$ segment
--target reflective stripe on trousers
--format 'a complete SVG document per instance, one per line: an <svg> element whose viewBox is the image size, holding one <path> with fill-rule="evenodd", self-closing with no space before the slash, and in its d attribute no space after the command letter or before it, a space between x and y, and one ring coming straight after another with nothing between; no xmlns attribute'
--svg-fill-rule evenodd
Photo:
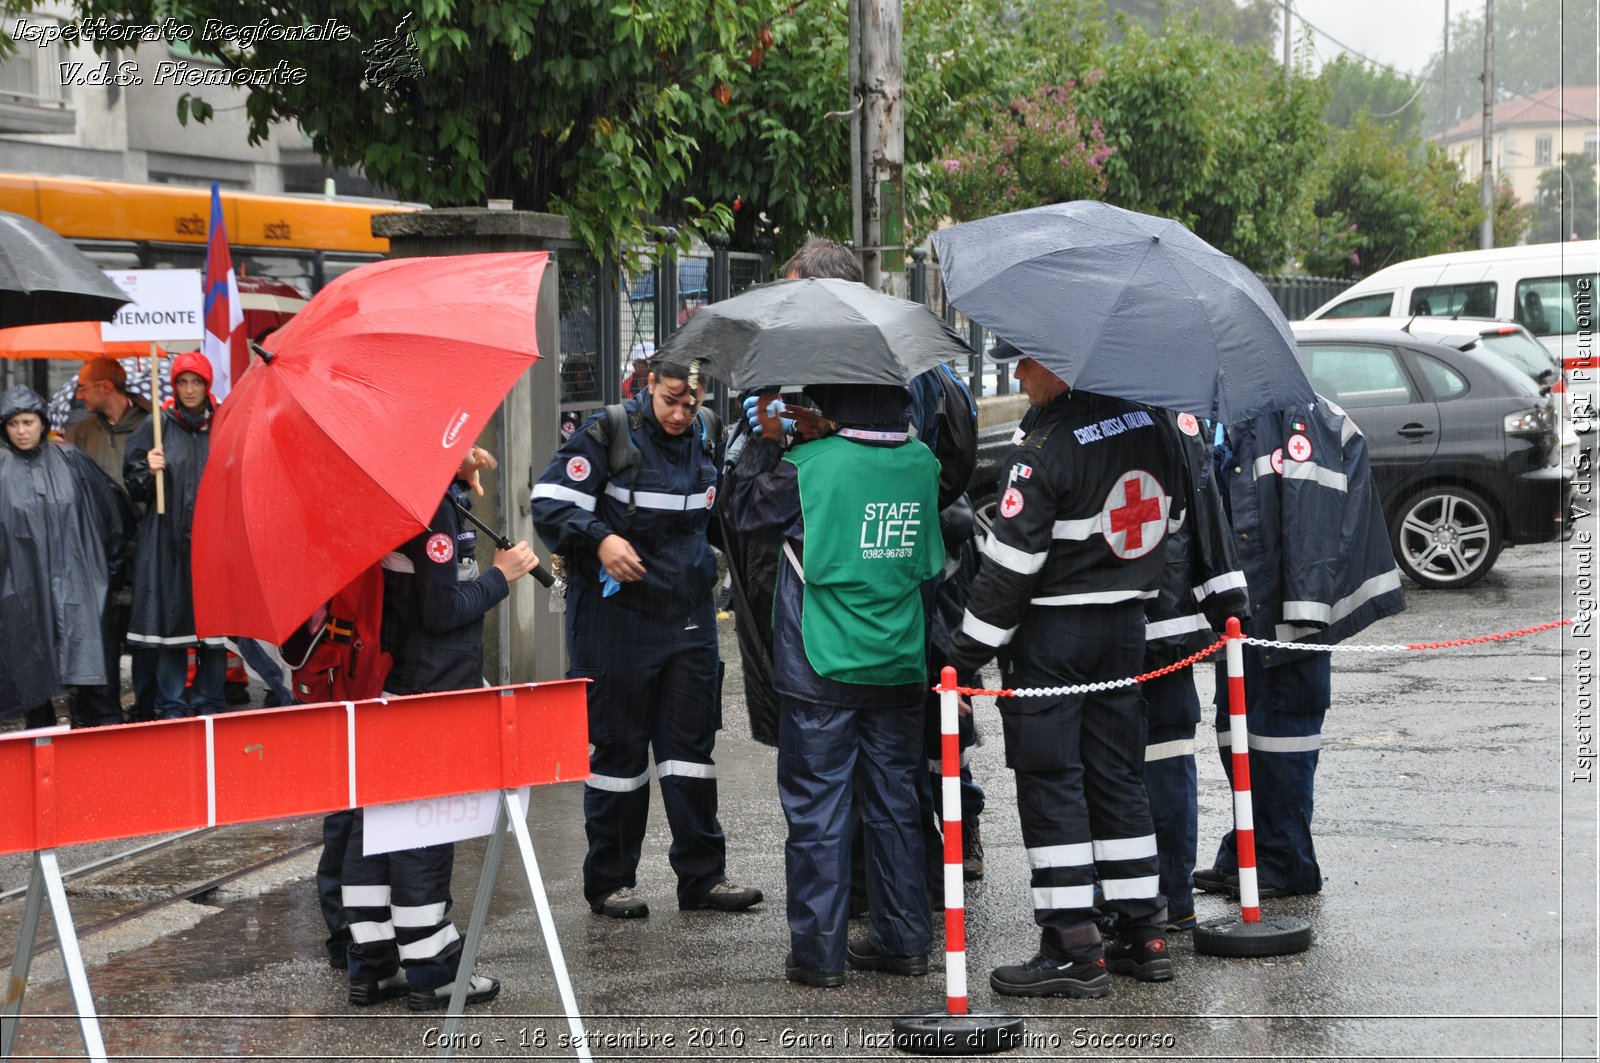
<svg viewBox="0 0 1600 1063"><path fill-rule="evenodd" d="M458 933L448 916L454 848L450 843L368 856L364 854L364 814L358 809L353 816L342 871L342 895L350 933L349 976L361 980L384 978L402 966L412 989L433 989L454 981L462 949Z"/></svg>

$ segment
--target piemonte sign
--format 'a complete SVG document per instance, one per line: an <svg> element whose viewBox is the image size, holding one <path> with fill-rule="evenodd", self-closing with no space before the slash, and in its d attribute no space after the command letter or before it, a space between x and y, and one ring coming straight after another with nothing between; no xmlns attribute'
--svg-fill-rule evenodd
<svg viewBox="0 0 1600 1063"><path fill-rule="evenodd" d="M102 325L102 338L107 341L199 341L203 334L202 288L200 271L186 269L106 271L106 275L133 300L122 308L111 321Z"/></svg>

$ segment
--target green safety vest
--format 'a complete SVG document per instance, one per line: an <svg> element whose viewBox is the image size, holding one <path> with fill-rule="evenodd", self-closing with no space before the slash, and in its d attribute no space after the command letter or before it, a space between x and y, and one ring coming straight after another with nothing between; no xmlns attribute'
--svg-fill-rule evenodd
<svg viewBox="0 0 1600 1063"><path fill-rule="evenodd" d="M820 676L843 683L876 686L901 685L926 681L924 611L919 584L939 574L945 562L937 508L939 464L927 446L915 440L893 447L864 446L838 435L798 447L783 458L798 469L798 483L804 528L802 638L809 664Z"/></svg>

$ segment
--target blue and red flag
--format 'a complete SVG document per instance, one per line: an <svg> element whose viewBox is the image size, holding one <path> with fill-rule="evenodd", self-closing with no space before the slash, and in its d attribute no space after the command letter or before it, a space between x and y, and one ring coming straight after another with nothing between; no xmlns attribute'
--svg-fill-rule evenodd
<svg viewBox="0 0 1600 1063"><path fill-rule="evenodd" d="M204 281L204 331L201 349L211 363L213 369L212 398L219 401L226 396L234 379L244 371L248 360L243 327L243 311L225 229L218 184L213 181L208 245Z"/></svg>

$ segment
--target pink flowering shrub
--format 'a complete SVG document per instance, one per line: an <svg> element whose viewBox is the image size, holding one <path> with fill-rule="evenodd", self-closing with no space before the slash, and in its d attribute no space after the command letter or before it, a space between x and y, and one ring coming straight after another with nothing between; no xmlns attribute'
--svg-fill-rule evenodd
<svg viewBox="0 0 1600 1063"><path fill-rule="evenodd" d="M1076 199L1099 198L1106 189L1105 163L1116 151L1107 143L1099 121L1082 119L1075 104L1076 81L1060 86L1046 86L1012 100L1004 110L996 110L960 140L964 148L939 162L945 191L950 200L952 215L960 221L1008 211ZM1087 80L1090 85L1100 76L1098 71Z"/></svg>

